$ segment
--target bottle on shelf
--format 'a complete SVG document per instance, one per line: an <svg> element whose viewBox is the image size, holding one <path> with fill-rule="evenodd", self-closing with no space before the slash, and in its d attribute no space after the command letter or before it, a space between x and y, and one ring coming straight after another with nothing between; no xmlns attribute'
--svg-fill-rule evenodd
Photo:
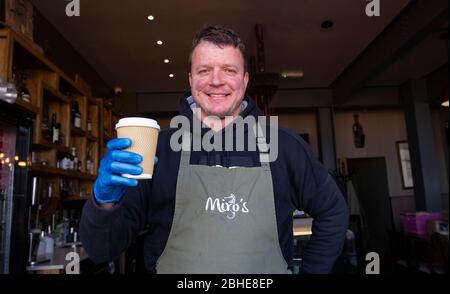
<svg viewBox="0 0 450 294"><path fill-rule="evenodd" d="M56 118L56 113L53 113L52 115L51 126L50 124L51 130L51 134L52 134L51 139L52 141L50 142L58 144L59 142L59 127Z"/></svg>
<svg viewBox="0 0 450 294"><path fill-rule="evenodd" d="M91 155L91 150L89 147L88 149L86 161L86 172L89 174L93 174L93 163Z"/></svg>
<svg viewBox="0 0 450 294"><path fill-rule="evenodd" d="M45 253L46 255L50 255L53 254L54 250L55 241L52 235L51 225L48 225L48 228L47 233L44 237L45 245Z"/></svg>
<svg viewBox="0 0 450 294"><path fill-rule="evenodd" d="M72 147L72 154L71 152L72 158L72 170L78 170L79 160L76 153L76 147Z"/></svg>
<svg viewBox="0 0 450 294"><path fill-rule="evenodd" d="M72 104L72 123L75 128L81 128L81 114L79 110L79 104L77 100L74 100Z"/></svg>
<svg viewBox="0 0 450 294"><path fill-rule="evenodd" d="M58 141L60 145L64 145L65 141L65 137L63 132L61 128L61 123L57 123L58 131L58 140L60 141Z"/></svg>
<svg viewBox="0 0 450 294"><path fill-rule="evenodd" d="M46 247L45 232L42 230L40 234L39 242L36 254L36 256L42 258L46 253Z"/></svg>
<svg viewBox="0 0 450 294"><path fill-rule="evenodd" d="M73 168L73 158L71 154L69 153L62 152L58 152L57 155L58 163L57 167L66 170L72 170Z"/></svg>
<svg viewBox="0 0 450 294"><path fill-rule="evenodd" d="M52 141L52 131L50 127L50 121L49 119L48 112L44 110L41 122L41 132L45 140L46 139L48 141Z"/></svg>
<svg viewBox="0 0 450 294"><path fill-rule="evenodd" d="M70 195L69 186L67 184L67 180L65 178L61 178L60 181L60 191L61 199L65 199L66 198Z"/></svg>
<svg viewBox="0 0 450 294"><path fill-rule="evenodd" d="M91 118L88 117L87 122L87 130L89 134L92 134L92 122Z"/></svg>

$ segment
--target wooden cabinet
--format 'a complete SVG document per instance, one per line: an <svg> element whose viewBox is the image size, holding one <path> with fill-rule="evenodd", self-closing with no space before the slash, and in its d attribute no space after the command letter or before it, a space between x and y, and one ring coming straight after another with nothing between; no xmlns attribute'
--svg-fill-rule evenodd
<svg viewBox="0 0 450 294"><path fill-rule="evenodd" d="M27 101L17 98L15 106L32 113L35 117L33 130L32 149L28 162L31 176L44 178L51 191L47 206L40 213L40 221L48 223L48 215L61 208L61 202L77 200L85 200L92 196L92 185L95 180L99 164L100 157L104 154L105 143L114 136L112 104L100 98L93 98L88 84L77 74L73 79L45 57L39 47L26 38L8 29L0 29L0 77L5 80L12 81L16 70L26 75L24 83L32 98ZM61 165L61 157L71 154L74 147L80 164L78 168L71 169ZM50 138L46 130L53 116L59 125L59 139ZM80 127L75 127L73 121L72 106L77 102L81 121ZM65 189L68 185L69 190Z"/></svg>

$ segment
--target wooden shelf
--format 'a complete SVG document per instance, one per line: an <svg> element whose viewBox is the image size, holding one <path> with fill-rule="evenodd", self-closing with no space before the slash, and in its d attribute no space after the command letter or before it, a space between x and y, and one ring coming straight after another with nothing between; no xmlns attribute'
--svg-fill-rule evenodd
<svg viewBox="0 0 450 294"><path fill-rule="evenodd" d="M33 113L36 114L40 113L40 108L34 105L30 102L25 102L27 101L22 100L19 98L18 97L15 103L15 104L21 108Z"/></svg>
<svg viewBox="0 0 450 294"><path fill-rule="evenodd" d="M42 84L44 91L46 91L51 94L49 95L45 95L45 98L50 99L57 100L63 103L68 104L70 103L70 101L67 96L61 93L56 89L55 89L44 82L42 82Z"/></svg>
<svg viewBox="0 0 450 294"><path fill-rule="evenodd" d="M48 166L40 166L32 165L30 169L31 174L41 176L59 176L77 179L86 180L90 180L94 181L96 179L96 175L90 175L88 174L75 171L61 169L59 168Z"/></svg>
<svg viewBox="0 0 450 294"><path fill-rule="evenodd" d="M0 27L0 78L10 80L13 74L13 67L27 75L26 85L31 97L30 103L19 99L11 106L34 115L32 151L36 162L46 162L46 165L34 164L29 167L30 175L44 178L44 181L51 182L54 186L56 195L60 192L60 180L69 182L75 191L66 198L57 201L78 201L77 204L87 200L97 175L88 174L86 163L88 152L93 164L93 172L97 173L104 144L103 133L104 128L110 135L107 139L111 139L114 134L112 127L112 101L108 99L106 105L103 104L103 98L93 98L90 85L77 73L68 73L64 72L44 55L42 49L35 43L10 29ZM50 120L54 114L63 136L63 145L51 143L42 132L42 123L44 119ZM83 172L56 168L60 153L70 154L72 146L76 148ZM78 101L81 118L81 128L74 128L71 124L73 118L71 112L71 105L72 101ZM48 214L60 209L56 202L46 209ZM92 132L87 131L89 120L92 127ZM79 193L84 191L87 197L80 197Z"/></svg>
<svg viewBox="0 0 450 294"><path fill-rule="evenodd" d="M87 134L87 137L86 135L88 141L93 142L97 142L98 140L98 138L89 134Z"/></svg>
<svg viewBox="0 0 450 294"><path fill-rule="evenodd" d="M88 100L87 98L89 104L96 105L98 105L98 103L93 97L89 96L87 96Z"/></svg>
<svg viewBox="0 0 450 294"><path fill-rule="evenodd" d="M89 198L84 198L77 195L69 195L68 197L64 198L63 202L64 201L85 201Z"/></svg>
<svg viewBox="0 0 450 294"><path fill-rule="evenodd" d="M42 150L55 149L62 152L66 153L70 153L70 149L69 147L58 144L51 143L42 139L41 140L39 143L34 143L32 147L38 150Z"/></svg>
<svg viewBox="0 0 450 294"><path fill-rule="evenodd" d="M81 128L77 128L73 126L71 126L71 135L75 136L84 137L86 136L86 131L82 130Z"/></svg>
<svg viewBox="0 0 450 294"><path fill-rule="evenodd" d="M107 109L112 110L112 103L110 102L104 102L104 107Z"/></svg>

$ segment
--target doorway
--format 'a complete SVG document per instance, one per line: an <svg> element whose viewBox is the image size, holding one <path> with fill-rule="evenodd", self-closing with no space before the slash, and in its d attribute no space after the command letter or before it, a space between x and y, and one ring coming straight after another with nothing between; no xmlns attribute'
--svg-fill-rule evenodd
<svg viewBox="0 0 450 294"><path fill-rule="evenodd" d="M383 256L387 258L390 253L390 242L388 233L392 230L393 224L392 212L391 208L387 175L386 162L384 157L377 157L375 158L356 158L347 160L348 167L357 197L359 198L360 208L362 216L362 238L365 242L365 250L364 255L369 252L377 252L380 256L382 266Z"/></svg>

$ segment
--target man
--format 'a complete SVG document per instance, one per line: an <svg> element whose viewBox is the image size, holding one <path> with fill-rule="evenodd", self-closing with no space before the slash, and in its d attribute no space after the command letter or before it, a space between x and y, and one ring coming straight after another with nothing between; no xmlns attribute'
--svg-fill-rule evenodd
<svg viewBox="0 0 450 294"><path fill-rule="evenodd" d="M341 251L348 223L348 216L346 204L333 180L300 137L282 128L277 128L278 152L276 159L268 162L265 148L270 138L256 133L258 150L250 150L248 142L244 151L200 150L191 152L191 138L203 139L208 131L226 137L230 122L226 117L239 118L259 117L261 113L253 101L244 95L249 79L245 63L245 47L237 35L229 29L218 27L207 27L200 31L194 39L190 57L189 80L192 91L180 100L180 114L188 118L193 126L198 119L207 127L199 130L190 127L182 142L189 147L175 152L170 144L171 138L179 129L173 128L160 131L157 148L158 163L155 168L153 179L138 181L122 177L121 173L140 174L140 155L119 150L130 146L130 139L114 139L107 143L108 153L101 161L98 177L94 185L94 196L84 207L81 223L81 238L90 258L95 262L113 261L123 252L140 232L147 228L144 248L145 264L148 272L167 273L286 273L293 249L292 216L295 209L306 211L314 218L313 233L303 256L302 271L308 273L329 273ZM244 128L243 124L236 123L236 129ZM247 128L245 134L252 134L251 128Z"/></svg>

